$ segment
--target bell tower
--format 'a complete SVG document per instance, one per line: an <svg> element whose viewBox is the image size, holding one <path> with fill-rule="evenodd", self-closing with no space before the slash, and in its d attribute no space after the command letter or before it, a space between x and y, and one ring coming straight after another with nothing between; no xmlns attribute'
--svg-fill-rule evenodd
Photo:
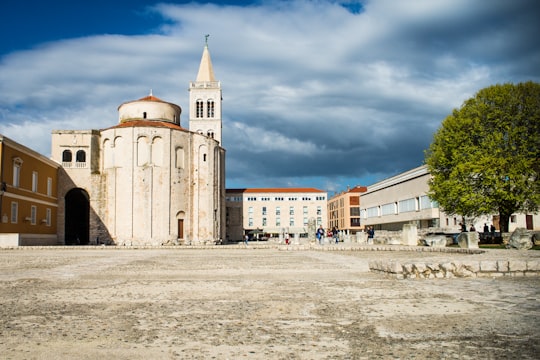
<svg viewBox="0 0 540 360"><path fill-rule="evenodd" d="M205 44L196 80L190 82L189 130L216 139L222 147L222 113L221 109L222 97L220 82L215 79L213 68L208 47L208 39L209 35L205 35Z"/></svg>

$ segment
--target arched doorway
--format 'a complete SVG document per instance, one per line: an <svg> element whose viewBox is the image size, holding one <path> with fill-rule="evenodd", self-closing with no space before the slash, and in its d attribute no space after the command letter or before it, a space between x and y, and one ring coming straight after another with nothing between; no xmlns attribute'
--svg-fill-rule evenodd
<svg viewBox="0 0 540 360"><path fill-rule="evenodd" d="M79 188L73 188L65 195L65 245L89 245L89 210L90 210L88 193L84 190Z"/></svg>

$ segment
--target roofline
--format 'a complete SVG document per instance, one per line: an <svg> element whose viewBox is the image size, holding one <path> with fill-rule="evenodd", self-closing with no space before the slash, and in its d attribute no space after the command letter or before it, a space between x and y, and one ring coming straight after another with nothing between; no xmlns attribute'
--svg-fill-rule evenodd
<svg viewBox="0 0 540 360"><path fill-rule="evenodd" d="M226 192L235 193L327 193L327 192L319 189L313 188L233 188L229 189L226 189Z"/></svg>

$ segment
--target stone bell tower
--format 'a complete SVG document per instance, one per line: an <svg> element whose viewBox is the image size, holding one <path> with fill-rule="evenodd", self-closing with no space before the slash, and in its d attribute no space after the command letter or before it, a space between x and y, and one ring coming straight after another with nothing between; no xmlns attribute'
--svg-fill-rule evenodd
<svg viewBox="0 0 540 360"><path fill-rule="evenodd" d="M208 47L208 35L206 35L206 41L202 56L196 81L190 82L189 130L195 132L202 134L217 140L220 145L222 145L222 112L221 108L222 98L222 94L220 82L215 79L213 68Z"/></svg>

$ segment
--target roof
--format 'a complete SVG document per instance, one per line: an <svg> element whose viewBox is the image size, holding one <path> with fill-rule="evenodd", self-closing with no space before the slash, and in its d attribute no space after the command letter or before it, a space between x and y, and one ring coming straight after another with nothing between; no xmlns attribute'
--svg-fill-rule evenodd
<svg viewBox="0 0 540 360"><path fill-rule="evenodd" d="M209 51L208 50L208 46L206 45L203 51L203 55L202 56L198 73L196 81L201 82L216 81L215 78L212 64Z"/></svg>
<svg viewBox="0 0 540 360"><path fill-rule="evenodd" d="M176 124L170 122L162 121L140 120L130 120L121 123L117 125L104 129L103 130L118 128L141 127L151 127L168 128L176 130L189 131Z"/></svg>
<svg viewBox="0 0 540 360"><path fill-rule="evenodd" d="M326 193L326 191L314 188L242 188L240 189L226 189L226 192L245 193Z"/></svg>

